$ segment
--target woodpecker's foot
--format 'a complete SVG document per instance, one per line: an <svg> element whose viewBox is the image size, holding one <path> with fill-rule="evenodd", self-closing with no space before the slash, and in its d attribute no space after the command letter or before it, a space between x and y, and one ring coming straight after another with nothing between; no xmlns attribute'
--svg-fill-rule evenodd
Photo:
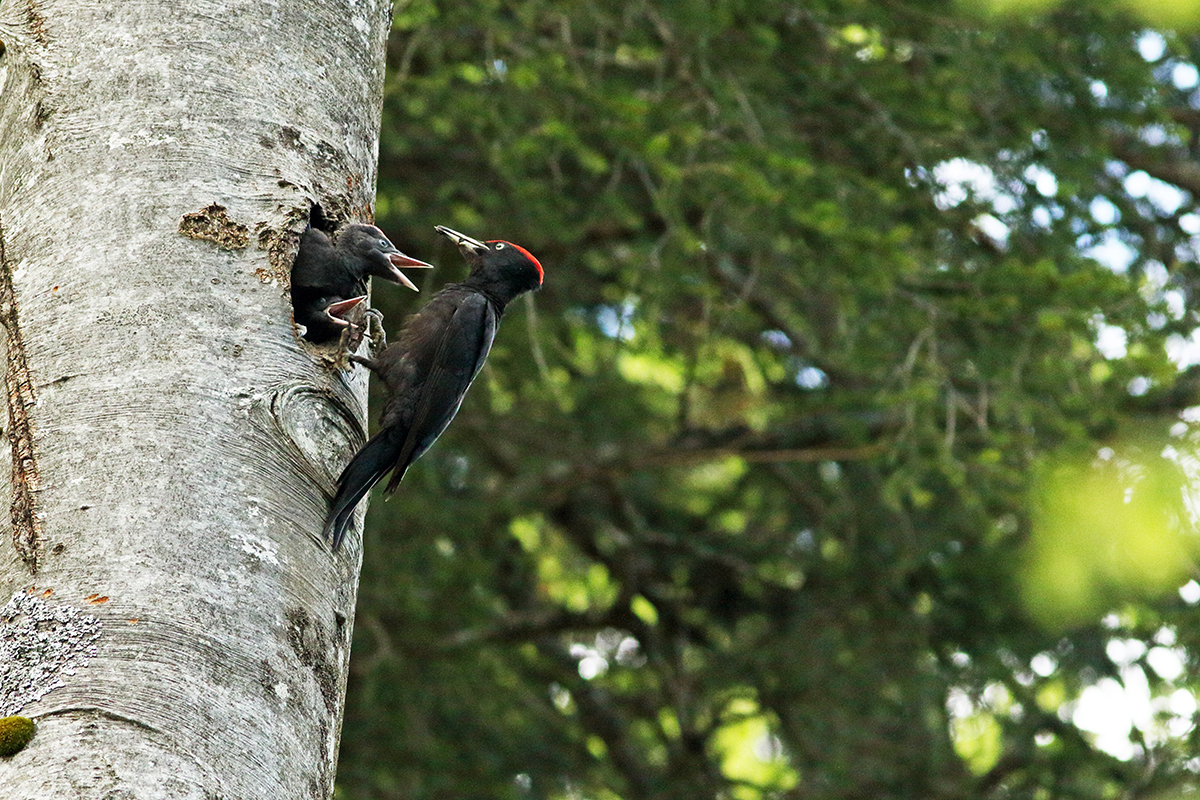
<svg viewBox="0 0 1200 800"><path fill-rule="evenodd" d="M348 327L344 330L340 343L341 351L347 354L358 353L364 340L368 341L368 349L373 358L386 344L386 338L383 327L383 314L377 310L372 308L365 308L357 311L350 320Z"/></svg>
<svg viewBox="0 0 1200 800"><path fill-rule="evenodd" d="M344 355L348 355L356 351L360 345L363 337L363 329L354 323L342 330L339 342L338 352Z"/></svg>
<svg viewBox="0 0 1200 800"><path fill-rule="evenodd" d="M343 331L339 344L341 351L351 353L359 350L369 327L368 316L373 310L367 308L365 303L354 309L352 313L346 316L347 327Z"/></svg>
<svg viewBox="0 0 1200 800"><path fill-rule="evenodd" d="M359 364L373 371L377 369L377 362L372 358L361 356L356 353L346 353L346 357L349 362L355 364Z"/></svg>
<svg viewBox="0 0 1200 800"><path fill-rule="evenodd" d="M366 330L365 336L369 341L369 349L372 358L376 357L387 345L386 334L383 324L383 316L381 312L372 308L363 313Z"/></svg>

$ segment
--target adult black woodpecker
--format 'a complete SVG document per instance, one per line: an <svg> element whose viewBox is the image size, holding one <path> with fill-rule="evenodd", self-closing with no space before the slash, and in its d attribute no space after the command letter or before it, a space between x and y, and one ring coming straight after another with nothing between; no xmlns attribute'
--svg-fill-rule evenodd
<svg viewBox="0 0 1200 800"><path fill-rule="evenodd" d="M324 530L335 551L339 548L352 521L357 503L390 471L392 475L386 491L394 492L409 466L435 442L457 413L467 391L489 353L500 320L508 303L523 293L540 288L544 271L538 260L521 246L498 240L483 242L439 225L436 230L456 243L471 268L464 282L448 284L406 322L397 340L373 359L354 355L351 359L368 367L383 380L388 394L380 417L380 431L354 456L341 475Z"/></svg>
<svg viewBox="0 0 1200 800"><path fill-rule="evenodd" d="M345 314L366 296L367 277L374 276L417 290L416 286L401 272L400 267L430 269L431 265L401 253L377 226L360 223L351 223L340 227L332 240L320 230L310 227L301 235L299 251L292 269L291 288L295 322L305 327L305 338L315 343L327 342L338 338L349 325Z"/></svg>

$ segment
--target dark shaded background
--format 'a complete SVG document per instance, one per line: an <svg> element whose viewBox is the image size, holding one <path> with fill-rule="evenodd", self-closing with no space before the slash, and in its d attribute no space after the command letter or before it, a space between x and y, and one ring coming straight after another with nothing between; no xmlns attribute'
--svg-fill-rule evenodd
<svg viewBox="0 0 1200 800"><path fill-rule="evenodd" d="M546 265L546 288L508 311L492 354L456 421L388 503L372 503L338 781L339 798L1089 798L1169 796L1194 784L1200 753L1187 711L1200 618L1174 589L1189 579L1190 561L1177 559L1135 580L1123 571L1156 539L1079 540L1107 549L1108 572L1040 573L1041 612L1025 604L1039 511L1033 483L1051 454L1086 464L1105 446L1136 480L1142 461L1123 459L1134 431L1152 459L1195 395L1191 370L1179 374L1164 349L1196 328L1195 133L1200 123L1186 69L1200 54L1194 37L1153 38L1120 14L1072 9L1034 20L978 20L943 2L593 2L413 0L396 7L380 163L378 221L404 251L437 263L419 297L376 287L391 330L437 286L465 275L464 263L432 225L522 243ZM1073 705L1087 687L1143 676L1161 721L1133 729L1133 749L1116 759L1073 723ZM951 158L984 166L979 191L946 192ZM1138 189L1138 169L1183 191L1166 203ZM1098 242L1133 259L1123 271L1087 256ZM1124 354L1095 347L1105 325L1125 331ZM1183 660L1182 675L1150 666L1155 646ZM1170 441L1186 450L1186 425Z"/></svg>

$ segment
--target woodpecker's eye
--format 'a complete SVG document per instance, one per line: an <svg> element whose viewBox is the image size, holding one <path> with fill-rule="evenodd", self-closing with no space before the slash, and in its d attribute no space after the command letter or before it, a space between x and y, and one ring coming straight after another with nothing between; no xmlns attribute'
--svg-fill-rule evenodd
<svg viewBox="0 0 1200 800"><path fill-rule="evenodd" d="M389 244L388 240L384 239L380 239L379 242L380 247L384 248L386 249L389 245Z"/></svg>

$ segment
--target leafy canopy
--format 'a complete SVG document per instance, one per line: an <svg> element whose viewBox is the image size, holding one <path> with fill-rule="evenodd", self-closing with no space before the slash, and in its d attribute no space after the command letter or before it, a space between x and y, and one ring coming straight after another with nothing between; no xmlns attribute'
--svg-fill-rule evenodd
<svg viewBox="0 0 1200 800"><path fill-rule="evenodd" d="M935 0L885 2L413 0L396 7L380 165L378 220L404 250L438 262L425 291L465 274L460 258L431 232L434 224L523 244L546 265L546 288L508 313L490 360L450 431L410 473L392 503L372 506L338 789L340 798L858 798L1147 796L1192 785L1197 765L1193 663L1200 635L1190 574L1196 539L1179 489L1192 446L1179 412L1194 401L1195 375L1172 360L1197 325L1196 93L1198 45L1192 37L1150 33L1120 11L1067 5L1038 17L988 17ZM1098 698L1141 697L1126 719L1095 720ZM412 302L378 292L394 326Z"/></svg>

